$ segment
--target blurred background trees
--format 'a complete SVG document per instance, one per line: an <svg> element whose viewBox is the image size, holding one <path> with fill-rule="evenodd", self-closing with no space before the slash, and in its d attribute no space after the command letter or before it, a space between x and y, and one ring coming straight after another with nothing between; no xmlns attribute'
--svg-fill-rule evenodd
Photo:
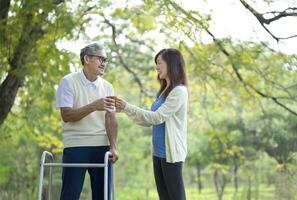
<svg viewBox="0 0 297 200"><path fill-rule="evenodd" d="M137 105L149 109L158 88L154 66L153 57L161 48L172 47L180 49L185 56L190 84L190 96L188 122L188 140L189 152L184 172L188 199L264 199L289 200L297 198L295 193L297 180L296 171L297 148L296 119L296 55L279 51L266 41L258 40L244 41L231 37L219 37L215 31L211 13L206 13L196 9L188 9L179 1L168 0L122 1L66 1L52 0L40 1L36 0L16 1L0 0L0 145L0 199L35 199L37 194L40 156L42 151L46 150L55 153L56 161L60 161L63 145L61 141L61 128L59 112L55 107L55 92L60 79L68 73L81 68L78 55L69 49L72 44L79 49L85 44L96 41L104 45L109 56L108 68L104 77L113 84L116 94ZM123 114L118 114L119 128L119 145L120 159L116 165L116 194L119 200L144 199L157 199L152 170L150 129L137 126ZM296 20L296 1L281 1L283 7L277 10L280 1L274 0L252 1L234 0L252 20L257 20L272 42L279 43L285 40L294 40L297 31L283 35L282 30L269 27L272 23L284 20ZM60 186L60 171L55 169L54 184L54 197L58 198ZM90 189L87 181L81 199L90 199ZM259 5L265 5L266 10L262 9Z"/></svg>

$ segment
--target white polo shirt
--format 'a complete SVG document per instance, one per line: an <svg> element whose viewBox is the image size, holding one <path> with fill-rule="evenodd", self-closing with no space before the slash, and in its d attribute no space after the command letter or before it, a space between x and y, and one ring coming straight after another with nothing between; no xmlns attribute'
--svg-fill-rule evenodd
<svg viewBox="0 0 297 200"><path fill-rule="evenodd" d="M57 92L56 97L56 107L60 108L62 107L79 108L86 105L91 103L96 100L108 96L114 96L114 91L112 85L108 82L99 76L94 82L89 81L84 74L83 71L78 71L64 76L60 82ZM105 111L96 111L91 113L82 119L78 121L74 122L62 122L63 126L63 137L64 147L89 146L101 146L110 145L106 134L105 123Z"/></svg>

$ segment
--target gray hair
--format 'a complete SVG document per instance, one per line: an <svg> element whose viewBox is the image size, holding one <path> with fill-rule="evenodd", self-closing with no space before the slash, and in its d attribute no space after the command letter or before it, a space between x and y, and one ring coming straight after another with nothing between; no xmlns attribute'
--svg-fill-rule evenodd
<svg viewBox="0 0 297 200"><path fill-rule="evenodd" d="M81 49L80 56L81 62L83 66L84 64L84 59L85 55L96 55L96 52L102 50L104 50L104 48L96 43L92 43L94 44L90 44Z"/></svg>

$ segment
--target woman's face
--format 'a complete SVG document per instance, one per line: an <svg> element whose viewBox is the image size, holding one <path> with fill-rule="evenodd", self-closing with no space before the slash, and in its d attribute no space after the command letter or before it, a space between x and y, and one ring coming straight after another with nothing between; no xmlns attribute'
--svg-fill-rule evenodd
<svg viewBox="0 0 297 200"><path fill-rule="evenodd" d="M156 68L158 75L159 79L168 79L167 69L167 65L165 61L163 59L161 55L160 54L157 58Z"/></svg>

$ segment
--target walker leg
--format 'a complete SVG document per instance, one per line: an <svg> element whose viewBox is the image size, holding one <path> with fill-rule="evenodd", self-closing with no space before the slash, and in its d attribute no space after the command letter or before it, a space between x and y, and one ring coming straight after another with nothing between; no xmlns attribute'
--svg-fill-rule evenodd
<svg viewBox="0 0 297 200"><path fill-rule="evenodd" d="M113 165L111 165L111 181L112 179L111 188L111 200L114 200L114 187L115 189L114 185L114 181L115 169Z"/></svg>
<svg viewBox="0 0 297 200"><path fill-rule="evenodd" d="M40 174L39 185L38 200L42 200L42 190L43 184L44 170L45 154L43 153L41 157L40 167L41 165Z"/></svg>
<svg viewBox="0 0 297 200"><path fill-rule="evenodd" d="M48 200L51 200L51 196L52 184L52 167L49 167L49 181L48 196Z"/></svg>
<svg viewBox="0 0 297 200"><path fill-rule="evenodd" d="M105 166L104 167L104 200L108 200L108 164L109 152L106 152L104 162Z"/></svg>

